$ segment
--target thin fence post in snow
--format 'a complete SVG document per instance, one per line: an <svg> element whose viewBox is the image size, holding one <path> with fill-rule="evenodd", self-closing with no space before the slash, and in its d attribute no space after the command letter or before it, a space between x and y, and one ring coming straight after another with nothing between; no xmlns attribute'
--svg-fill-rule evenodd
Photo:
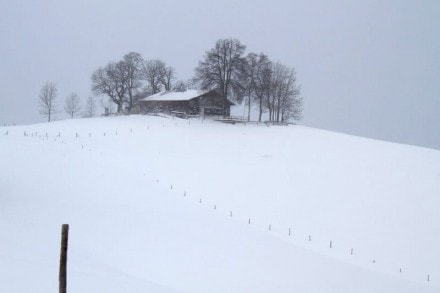
<svg viewBox="0 0 440 293"><path fill-rule="evenodd" d="M170 185L170 189L172 190L173 189L173 185Z"/></svg>
<svg viewBox="0 0 440 293"><path fill-rule="evenodd" d="M289 230L288 235L291 236L291 228L289 226Z"/></svg>
<svg viewBox="0 0 440 293"><path fill-rule="evenodd" d="M184 197L186 197L186 191L184 191Z"/></svg>
<svg viewBox="0 0 440 293"><path fill-rule="evenodd" d="M350 254L353 255L353 248L351 248Z"/></svg>
<svg viewBox="0 0 440 293"><path fill-rule="evenodd" d="M199 202L200 203L202 203L202 199L200 197Z"/></svg>
<svg viewBox="0 0 440 293"><path fill-rule="evenodd" d="M230 217L232 217L232 211L230 211Z"/></svg>
<svg viewBox="0 0 440 293"><path fill-rule="evenodd" d="M311 241L311 235L309 235L308 238L309 241Z"/></svg>
<svg viewBox="0 0 440 293"><path fill-rule="evenodd" d="M430 275L428 273L427 278L427 282L430 282Z"/></svg>
<svg viewBox="0 0 440 293"><path fill-rule="evenodd" d="M62 227L61 244L60 259L59 280L59 293L66 293L67 283L67 257L68 243L68 239L69 225L67 224L63 224Z"/></svg>
<svg viewBox="0 0 440 293"><path fill-rule="evenodd" d="M271 224L269 224L268 230L271 231Z"/></svg>
<svg viewBox="0 0 440 293"><path fill-rule="evenodd" d="M329 247L332 248L332 241L330 241Z"/></svg>
<svg viewBox="0 0 440 293"><path fill-rule="evenodd" d="M249 217L248 224L252 223L251 222L251 219Z"/></svg>

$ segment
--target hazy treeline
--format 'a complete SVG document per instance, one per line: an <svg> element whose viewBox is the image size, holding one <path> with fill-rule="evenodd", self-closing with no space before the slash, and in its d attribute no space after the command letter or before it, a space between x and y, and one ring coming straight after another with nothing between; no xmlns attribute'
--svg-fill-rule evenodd
<svg viewBox="0 0 440 293"><path fill-rule="evenodd" d="M222 95L240 103L244 98L248 107L248 119L250 121L251 105L255 104L259 110L258 120L261 121L263 112L268 112L270 121L286 121L290 119L297 120L301 118L302 108L302 98L300 94L300 87L296 81L296 73L293 67L288 67L278 62L271 61L268 56L262 53L258 54L252 52L245 55L246 46L242 44L238 39L219 39L213 48L207 51L195 70L195 82L203 89L211 89L215 88L219 89Z"/></svg>
<svg viewBox="0 0 440 293"><path fill-rule="evenodd" d="M158 59L144 59L140 53L130 52L124 55L121 60L112 62L94 71L91 77L91 91L96 96L104 96L112 103L116 105L116 110L119 114L126 108L129 112L140 98L160 92L172 90L181 91L192 89L210 90L215 88L226 99L240 103L244 101L247 107L249 121L252 106L258 109L258 120L261 121L263 113L268 113L269 121L280 121L297 120L301 118L302 110L302 97L300 93L300 87L297 83L296 72L294 68L271 60L266 54L246 53L246 46L236 39L219 39L211 49L207 50L195 69L195 75L188 81L177 80L175 68ZM51 82L47 82L43 87L39 97L41 114L48 116L49 120L55 109L56 86ZM73 92L66 99L64 109L72 118L81 111L79 97ZM89 97L84 107L83 116L90 117L94 115L96 107L92 97Z"/></svg>
<svg viewBox="0 0 440 293"><path fill-rule="evenodd" d="M40 114L47 117L49 122L50 122L54 114L58 113L57 102L57 98L58 92L55 82L47 81L42 87L39 94L38 98L38 102ZM92 96L88 97L85 103L84 108L81 105L79 96L73 92L65 98L64 109L69 116L73 118L83 110L82 115L83 118L89 118L94 116L96 111L96 106L95 101Z"/></svg>
<svg viewBox="0 0 440 293"><path fill-rule="evenodd" d="M98 96L103 95L109 98L117 107L117 112L120 113L126 105L130 110L142 93L144 96L157 93L161 91L175 89L173 87L176 77L175 70L172 66L167 66L164 61L157 59L143 59L140 53L131 52L123 56L122 60L115 62L109 62L106 66L98 68L91 76L92 85L91 88L93 93Z"/></svg>

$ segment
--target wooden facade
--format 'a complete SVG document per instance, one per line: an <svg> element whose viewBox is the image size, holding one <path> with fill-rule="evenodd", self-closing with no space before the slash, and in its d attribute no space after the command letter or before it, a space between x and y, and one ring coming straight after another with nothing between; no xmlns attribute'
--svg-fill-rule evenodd
<svg viewBox="0 0 440 293"><path fill-rule="evenodd" d="M227 99L223 99L217 91L214 90L202 92L193 90L192 91L182 92L178 92L172 91L159 93L139 100L140 113L161 113L170 114L173 112L185 113L187 115L195 115L208 116L215 115L230 116L230 106L234 104Z"/></svg>

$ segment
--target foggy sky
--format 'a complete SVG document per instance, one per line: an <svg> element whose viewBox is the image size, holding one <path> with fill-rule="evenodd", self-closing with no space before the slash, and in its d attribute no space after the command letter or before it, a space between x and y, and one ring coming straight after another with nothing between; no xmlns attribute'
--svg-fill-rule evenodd
<svg viewBox="0 0 440 293"><path fill-rule="evenodd" d="M63 110L64 98L72 92L77 92L84 102L90 93L90 77L93 71L109 62L118 60L129 51L139 52L146 58L159 58L175 68L179 79L187 79L193 76L194 70L205 51L213 47L217 38L236 37L247 46L247 52L266 53L273 60L295 67L304 98L304 118L301 124L368 137L440 149L440 1L291 1L240 1L236 0L216 1L106 1L0 1L0 125L22 124L46 121L39 115L37 99L41 86L48 80L55 82L58 88L58 119L68 118Z"/></svg>

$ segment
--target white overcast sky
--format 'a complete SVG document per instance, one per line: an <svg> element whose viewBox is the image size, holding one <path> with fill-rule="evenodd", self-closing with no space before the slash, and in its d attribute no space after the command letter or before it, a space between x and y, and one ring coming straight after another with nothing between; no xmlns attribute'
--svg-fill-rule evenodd
<svg viewBox="0 0 440 293"><path fill-rule="evenodd" d="M49 79L58 85L58 119L67 117L61 112L65 96L76 91L84 101L90 93L90 76L94 70L120 58L126 53L133 51L141 53L144 58L160 58L176 69L179 80L192 77L194 69L206 50L210 49L218 38L233 37L240 39L247 47L247 52L266 53L271 59L296 68L305 103L302 124L346 133L440 149L440 0L405 1L338 1L324 0L310 1L278 0L176 1L107 0L47 1L0 1L0 124L22 124L45 121L38 113L37 97L43 83Z"/></svg>

